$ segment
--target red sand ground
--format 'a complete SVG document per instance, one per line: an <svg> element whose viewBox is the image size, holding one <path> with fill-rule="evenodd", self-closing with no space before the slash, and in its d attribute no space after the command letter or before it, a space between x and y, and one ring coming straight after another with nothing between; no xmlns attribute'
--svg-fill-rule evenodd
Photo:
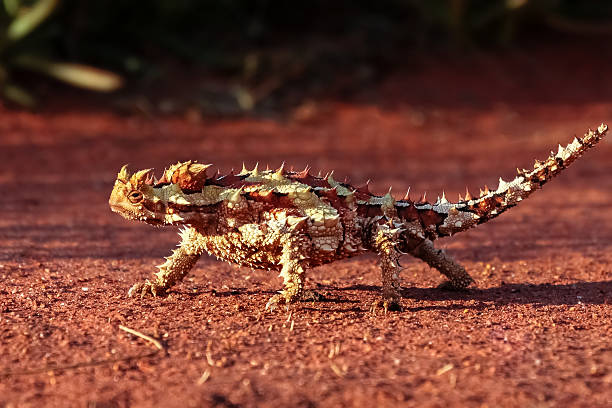
<svg viewBox="0 0 612 408"><path fill-rule="evenodd" d="M384 193L390 184L399 195L410 185L416 194L428 190L433 198L443 190L453 198L468 185L472 190L512 176L516 166L529 167L534 157L544 158L556 144L612 118L612 76L601 72L612 60L594 62L599 50L578 47L454 61L443 56L420 61L392 76L355 103L328 102L305 105L285 120L247 119L189 121L179 117L125 116L95 108L53 108L37 114L1 109L0 128L0 407L255 406L351 406L612 407L612 246L612 143L608 140L516 209L481 227L439 243L467 267L478 286L462 294L434 289L442 280L438 273L412 258L405 257L403 313L370 314L368 305L378 297L379 275L374 256L365 256L312 270L308 282L330 298L326 302L297 304L290 313L262 314L267 298L280 287L280 279L268 272L239 268L205 257L187 279L163 299L127 299L129 285L146 277L177 242L176 232L127 222L109 211L107 201L117 170L126 162L135 168L162 167L180 159L195 158L218 165L223 170L258 163L305 165L351 177L356 183L372 177L374 189ZM149 343L117 328L121 324L161 340L167 352L159 352Z"/></svg>

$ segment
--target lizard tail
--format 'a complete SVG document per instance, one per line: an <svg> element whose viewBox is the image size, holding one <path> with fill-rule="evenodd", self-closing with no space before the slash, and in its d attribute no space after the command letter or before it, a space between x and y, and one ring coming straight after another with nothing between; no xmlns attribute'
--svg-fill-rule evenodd
<svg viewBox="0 0 612 408"><path fill-rule="evenodd" d="M423 209L430 212L433 210L440 218L436 224L435 231L430 230L432 226L426 226L426 229L438 236L449 236L489 221L528 197L532 193L569 166L587 150L597 144L605 135L608 129L607 125L602 124L595 130L590 130L581 138L576 138L565 147L559 145L557 153L551 152L550 156L543 162L536 160L533 170L518 170L518 175L511 181L505 181L500 178L499 184L496 190L492 191L487 188L476 198L471 198L469 194L457 203L451 203L443 199ZM420 206L416 203L415 207L420 211Z"/></svg>

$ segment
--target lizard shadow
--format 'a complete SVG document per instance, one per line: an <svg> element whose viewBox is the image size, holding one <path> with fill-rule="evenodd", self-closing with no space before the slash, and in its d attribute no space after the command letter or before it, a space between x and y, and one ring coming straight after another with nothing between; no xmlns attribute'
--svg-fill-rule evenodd
<svg viewBox="0 0 612 408"><path fill-rule="evenodd" d="M331 288L325 288L324 292L322 287L318 286L316 291L321 297L321 299L315 301L307 299L301 300L299 303L303 305L312 304L330 303L337 304L351 304L360 303L360 300L349 299L342 297L335 297L330 295ZM206 292L216 297L230 297L244 295L267 295L271 296L279 292L278 291L272 290L264 290L240 288L234 288L229 290L219 291L213 289ZM195 297L198 296L203 292L195 293L190 293L188 292L183 295Z"/></svg>
<svg viewBox="0 0 612 408"><path fill-rule="evenodd" d="M612 301L612 279L611 281L581 282L570 284L503 284L497 287L483 289L471 288L460 291L452 291L436 288L421 288L415 287L402 289L402 298L419 300L440 301L460 301L473 300L479 302L492 302L497 305L515 304L552 305L603 304ZM338 288L325 288L329 291L356 291L380 292L380 286L359 284ZM457 308L485 308L485 305L462 305ZM450 306L441 306L440 308L448 309ZM424 306L423 308L432 308L432 306Z"/></svg>
<svg viewBox="0 0 612 408"><path fill-rule="evenodd" d="M581 282L570 284L503 284L499 286L484 289L472 288L460 291L450 291L445 289L412 287L402 288L402 298L423 301L437 302L460 301L453 304L430 304L403 309L413 312L429 310L452 310L463 309L482 310L491 307L491 303L499 306L513 304L527 304L537 306L558 305L595 304L604 304L612 301L612 281L599 281L595 282ZM323 295L323 299L317 302L305 301L300 302L302 308L321 311L326 305L344 305L349 308L343 311L363 312L361 305L364 300L345 297L342 292L356 291L361 292L372 292L374 296L379 296L381 286L373 285L357 284L343 287L336 287L324 285L317 285L317 291ZM213 289L205 292L217 297L272 295L278 292L273 290L238 288L220 291ZM203 293L185 292L185 296L198 296ZM473 301L472 304L465 304L464 301Z"/></svg>

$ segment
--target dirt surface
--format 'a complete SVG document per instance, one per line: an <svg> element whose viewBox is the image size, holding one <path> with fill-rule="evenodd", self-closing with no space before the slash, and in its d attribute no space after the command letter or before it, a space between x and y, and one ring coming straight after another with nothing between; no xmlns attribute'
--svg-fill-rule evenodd
<svg viewBox="0 0 612 408"><path fill-rule="evenodd" d="M372 178L374 190L384 194L390 184L398 196L410 185L415 195L427 190L433 199L444 189L448 198L486 185L496 186L498 177L512 178L516 166L530 167L534 158L545 158L552 147L612 117L612 76L601 74L598 67L610 66L610 56L596 49L576 46L457 60L443 57L424 58L388 77L374 89L363 90L352 102L307 102L283 119L202 119L194 115L152 118L141 115L120 115L76 99L36 114L0 109L0 407L56 407L339 406L612 407L612 160L612 142L607 139L539 193L501 217L472 231L437 242L466 266L478 284L467 292L455 293L435 289L442 276L419 261L404 257L402 313L369 313L369 305L379 297L379 271L372 255L336 263L310 271L308 284L327 295L327 302L298 304L288 312L263 314L265 302L282 283L273 273L231 266L205 256L186 280L163 299L127 299L126 292L133 283L147 277L178 240L175 231L127 222L108 210L107 199L119 166L129 162L133 168L162 167L189 158L215 163L223 171L258 163L303 165L348 176L356 183ZM120 324L160 340L165 351L119 328Z"/></svg>

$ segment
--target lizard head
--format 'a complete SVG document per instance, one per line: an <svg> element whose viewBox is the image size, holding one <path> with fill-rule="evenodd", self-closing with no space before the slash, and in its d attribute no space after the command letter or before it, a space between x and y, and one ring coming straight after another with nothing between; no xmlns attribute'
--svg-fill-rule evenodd
<svg viewBox="0 0 612 408"><path fill-rule="evenodd" d="M126 166L123 166L118 174L109 200L109 204L112 211L121 215L126 219L143 221L150 224L159 225L165 224L165 206L161 205L155 193L153 185L154 179L152 175L152 169L142 170L130 175Z"/></svg>
<svg viewBox="0 0 612 408"><path fill-rule="evenodd" d="M207 181L206 169L211 166L189 161L171 166L165 170L162 178L158 181L153 177L152 169L142 170L130 175L125 165L118 174L109 201L110 206L112 211L118 213L127 219L141 221L154 225L197 224L201 226L212 223L215 218L215 206L216 200L211 201L203 191Z"/></svg>

